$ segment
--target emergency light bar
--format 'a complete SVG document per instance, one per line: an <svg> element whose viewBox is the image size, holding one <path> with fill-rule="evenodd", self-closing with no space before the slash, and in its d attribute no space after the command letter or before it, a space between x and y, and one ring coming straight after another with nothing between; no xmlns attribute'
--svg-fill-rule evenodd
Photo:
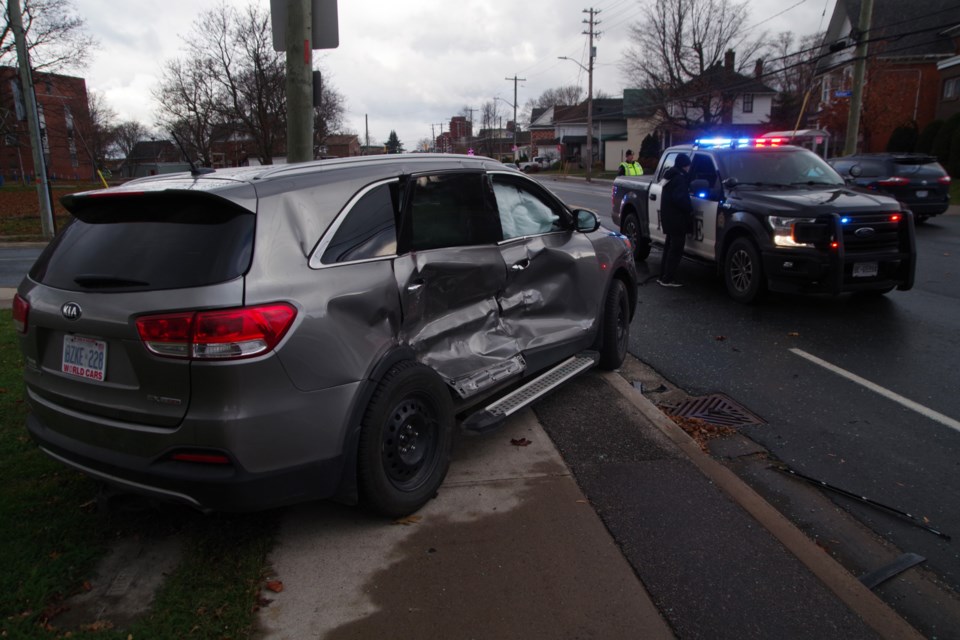
<svg viewBox="0 0 960 640"><path fill-rule="evenodd" d="M784 144L789 144L789 138L780 138L775 138L708 138L698 139L694 141L694 147L699 148L729 148L733 149L743 147L755 147L759 148L772 147L778 147Z"/></svg>

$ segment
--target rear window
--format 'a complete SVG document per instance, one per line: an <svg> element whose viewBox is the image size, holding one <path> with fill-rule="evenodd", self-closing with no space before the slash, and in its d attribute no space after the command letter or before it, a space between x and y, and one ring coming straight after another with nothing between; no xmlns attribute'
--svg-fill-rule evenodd
<svg viewBox="0 0 960 640"><path fill-rule="evenodd" d="M937 162L935 158L928 157L912 158L907 157L894 159L894 169L895 175L908 177L929 178L935 179L946 175L945 169Z"/></svg>
<svg viewBox="0 0 960 640"><path fill-rule="evenodd" d="M30 272L31 279L55 288L78 291L102 290L119 291L141 291L199 287L228 281L243 275L248 270L252 255L255 217L252 213L220 198L159 195L76 199L72 206L74 218L47 247Z"/></svg>

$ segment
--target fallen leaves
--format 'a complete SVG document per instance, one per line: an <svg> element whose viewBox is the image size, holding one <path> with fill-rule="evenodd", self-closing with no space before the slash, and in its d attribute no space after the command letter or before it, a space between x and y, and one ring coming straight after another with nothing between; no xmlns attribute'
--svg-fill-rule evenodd
<svg viewBox="0 0 960 640"><path fill-rule="evenodd" d="M521 438L517 439L511 439L510 443L515 446L522 447L529 446L533 442L525 438Z"/></svg>
<svg viewBox="0 0 960 640"><path fill-rule="evenodd" d="M282 581L277 580L273 580L267 582L265 586L267 589L275 593L280 593L284 590L284 586Z"/></svg>
<svg viewBox="0 0 960 640"><path fill-rule="evenodd" d="M411 515L393 521L392 524L397 525L410 526L410 525L419 523L422 519L422 516L416 515Z"/></svg>
<svg viewBox="0 0 960 640"><path fill-rule="evenodd" d="M698 418L692 418L681 416L669 416L676 424L695 440L702 450L707 451L707 440L735 434L736 430L731 427L715 425Z"/></svg>

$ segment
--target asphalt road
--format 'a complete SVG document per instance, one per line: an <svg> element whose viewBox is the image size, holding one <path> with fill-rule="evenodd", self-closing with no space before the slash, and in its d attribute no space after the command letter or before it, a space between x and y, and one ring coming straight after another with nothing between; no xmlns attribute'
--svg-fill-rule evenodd
<svg viewBox="0 0 960 640"><path fill-rule="evenodd" d="M958 354L960 350L960 215L941 216L917 227L918 268L915 286L908 292L895 291L881 298L772 295L758 305L744 306L730 301L712 268L684 261L678 274L685 288L664 290L651 281L640 289L640 310L632 328L631 353L693 397L722 393L762 418L766 424L737 428L774 460L783 462L806 475L911 516L907 517L829 492L835 504L868 527L869 531L903 552L917 553L927 559L924 566L955 590L960 590L960 556L956 544L934 532L960 537L960 407ZM801 526L824 539L824 547L839 557L855 558L865 538L845 533L839 523L809 514L768 475L754 473L748 480ZM609 208L609 186L546 182L565 201L597 210L606 218ZM660 255L656 250L640 268L648 275L658 273Z"/></svg>

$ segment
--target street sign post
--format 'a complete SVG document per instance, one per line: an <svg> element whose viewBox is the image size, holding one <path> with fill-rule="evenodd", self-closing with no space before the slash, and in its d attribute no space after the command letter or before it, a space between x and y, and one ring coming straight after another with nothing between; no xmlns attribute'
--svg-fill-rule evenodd
<svg viewBox="0 0 960 640"><path fill-rule="evenodd" d="M312 50L337 48L339 44L338 17L337 0L311 0L311 6ZM286 39L288 0L271 0L271 13L274 50L279 52L287 50Z"/></svg>

